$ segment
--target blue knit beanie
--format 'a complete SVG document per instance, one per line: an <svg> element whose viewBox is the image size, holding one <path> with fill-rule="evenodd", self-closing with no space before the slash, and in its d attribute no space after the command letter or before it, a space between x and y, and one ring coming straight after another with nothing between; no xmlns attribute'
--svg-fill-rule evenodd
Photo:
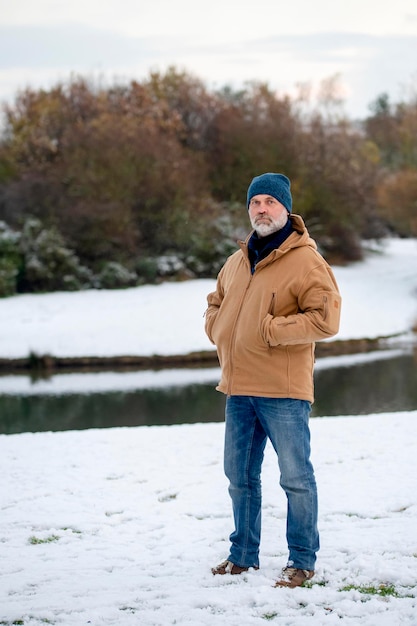
<svg viewBox="0 0 417 626"><path fill-rule="evenodd" d="M289 213L291 213L292 207L292 197L290 189L290 180L285 175L277 173L266 173L254 178L253 179L247 191L247 206L249 209L249 204L252 197L259 194L267 194L273 197L285 206Z"/></svg>

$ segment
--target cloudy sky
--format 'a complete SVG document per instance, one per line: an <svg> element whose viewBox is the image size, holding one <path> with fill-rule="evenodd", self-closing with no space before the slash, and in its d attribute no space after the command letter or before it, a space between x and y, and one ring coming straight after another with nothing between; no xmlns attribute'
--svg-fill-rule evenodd
<svg viewBox="0 0 417 626"><path fill-rule="evenodd" d="M237 88L245 81L262 80L279 93L295 94L300 84L309 84L314 96L322 81L338 74L339 93L344 99L346 113L352 117L365 117L369 111L368 106L380 93L387 92L394 103L417 92L417 0L241 0L97 0L0 0L0 101L13 101L18 90L27 86L47 88L74 75L81 75L99 80L106 85L147 77L151 70L164 70L171 65L191 73L204 80L209 88L218 88L228 84Z"/></svg>

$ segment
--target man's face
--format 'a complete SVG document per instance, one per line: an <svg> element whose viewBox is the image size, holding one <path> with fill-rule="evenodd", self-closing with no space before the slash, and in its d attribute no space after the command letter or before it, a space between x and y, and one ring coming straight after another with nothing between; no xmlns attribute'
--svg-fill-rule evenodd
<svg viewBox="0 0 417 626"><path fill-rule="evenodd" d="M258 194L251 198L249 205L249 217L253 228L257 233L259 237L263 237L273 233L284 227L288 219L288 212L284 205L272 196L265 194Z"/></svg>

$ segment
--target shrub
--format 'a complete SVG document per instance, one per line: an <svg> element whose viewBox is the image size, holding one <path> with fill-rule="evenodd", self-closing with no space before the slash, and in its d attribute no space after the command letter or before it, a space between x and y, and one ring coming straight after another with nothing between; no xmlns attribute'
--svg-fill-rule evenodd
<svg viewBox="0 0 417 626"><path fill-rule="evenodd" d="M16 293L18 276L22 261L19 249L20 234L10 228L6 223L1 221L0 224L0 297L10 296Z"/></svg>
<svg viewBox="0 0 417 626"><path fill-rule="evenodd" d="M111 261L106 263L97 277L97 286L104 289L113 289L132 286L137 284L138 277L135 272L130 271L118 262Z"/></svg>
<svg viewBox="0 0 417 626"><path fill-rule="evenodd" d="M60 290L78 290L92 286L93 277L92 272L81 264L74 252L67 247L61 234L54 228L44 228L40 220L33 218L28 218L24 224L20 239L19 246L23 261L22 273L19 279L18 290L26 292L44 292Z"/></svg>
<svg viewBox="0 0 417 626"><path fill-rule="evenodd" d="M135 266L135 270L137 274L138 278L138 282L142 284L151 283L156 283L158 276L158 266L157 259L149 257L142 257L136 260Z"/></svg>

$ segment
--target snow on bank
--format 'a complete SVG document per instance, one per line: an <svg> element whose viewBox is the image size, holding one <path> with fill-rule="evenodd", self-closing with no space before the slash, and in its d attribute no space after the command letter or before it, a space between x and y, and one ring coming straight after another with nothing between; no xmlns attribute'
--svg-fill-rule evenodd
<svg viewBox="0 0 417 626"><path fill-rule="evenodd" d="M209 569L227 554L231 512L222 465L223 424L146 427L0 436L0 467L3 475L0 540L2 563L0 574L0 624L80 626L84 624L126 626L259 626L268 623L284 626L334 625L369 626L417 625L417 465L416 461L417 411L354 417L312 419L313 458L319 487L321 544L317 572L311 588L287 590L271 586L286 558L285 527L285 498L279 486L275 455L268 446L263 471L264 517L260 570L240 577L213 577ZM389 595L375 593L385 589Z"/></svg>
<svg viewBox="0 0 417 626"><path fill-rule="evenodd" d="M150 370L129 372L57 373L46 378L32 378L26 374L12 374L0 376L0 395L18 395L23 396L46 395L61 395L79 393L95 393L115 391L121 391L125 392L142 389L157 389L171 387L177 387L195 384L217 384L220 378L220 367L210 367L208 368L180 368L175 369L167 368L155 371ZM318 371L334 367L349 367L375 361L394 358L409 353L410 347L400 349L380 350L373 352L322 358L317 360L315 370Z"/></svg>
<svg viewBox="0 0 417 626"><path fill-rule="evenodd" d="M215 349L204 334L204 315L207 293L214 289L215 281L209 279L140 287L124 290L91 290L83 292L22 295L4 299L0 303L0 358L26 358L31 351L39 355L48 354L58 357L107 356L138 355L142 356L184 354L191 352ZM382 252L371 253L365 261L346 267L334 268L343 298L342 319L338 339L369 338L407 332L417 320L417 240L390 239L383 242Z"/></svg>

